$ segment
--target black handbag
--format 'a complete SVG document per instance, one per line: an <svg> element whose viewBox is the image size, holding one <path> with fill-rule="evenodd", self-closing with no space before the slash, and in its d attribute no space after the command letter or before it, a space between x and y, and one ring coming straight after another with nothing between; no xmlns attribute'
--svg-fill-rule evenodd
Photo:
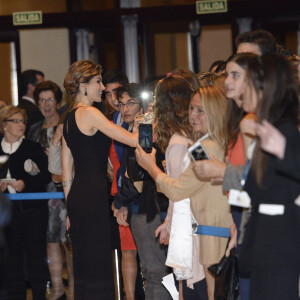
<svg viewBox="0 0 300 300"><path fill-rule="evenodd" d="M212 265L207 269L212 273L215 278L215 289L214 300L238 300L239 296L239 282L238 263L238 259L236 255L236 249L232 249L229 256L224 255L219 263Z"/></svg>

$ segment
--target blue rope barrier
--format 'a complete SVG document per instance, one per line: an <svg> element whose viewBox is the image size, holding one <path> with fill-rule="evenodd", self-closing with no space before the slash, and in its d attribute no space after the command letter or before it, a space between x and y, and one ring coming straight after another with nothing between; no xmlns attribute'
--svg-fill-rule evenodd
<svg viewBox="0 0 300 300"><path fill-rule="evenodd" d="M202 225L198 225L197 231L195 233L197 234L214 236L221 237L229 238L230 236L230 230L229 228L210 226Z"/></svg>
<svg viewBox="0 0 300 300"><path fill-rule="evenodd" d="M229 228L219 227L202 225L198 225L197 230L195 233L197 234L214 236L218 237L222 237L229 238L230 236L230 232ZM138 214L138 210L139 206L137 205L132 205L131 210L132 208L132 214ZM166 217L167 213L165 212L161 212L160 215L161 215L161 219L164 220Z"/></svg>
<svg viewBox="0 0 300 300"><path fill-rule="evenodd" d="M65 197L63 192L45 192L43 193L20 193L10 194L11 193L4 194L11 200L36 200L55 199L64 199Z"/></svg>

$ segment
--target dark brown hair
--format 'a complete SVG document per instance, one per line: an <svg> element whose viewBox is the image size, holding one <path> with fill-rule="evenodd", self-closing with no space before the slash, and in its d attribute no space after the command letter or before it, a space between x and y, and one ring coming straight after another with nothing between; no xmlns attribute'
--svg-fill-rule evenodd
<svg viewBox="0 0 300 300"><path fill-rule="evenodd" d="M154 109L155 115L155 119L154 121L156 125L155 132L157 135L157 144L164 153L174 132L183 135L183 134L192 139L192 128L189 121L189 115L188 115L190 99L194 91L189 82L181 76L176 75L172 75L159 81L156 88Z"/></svg>
<svg viewBox="0 0 300 300"><path fill-rule="evenodd" d="M61 102L62 98L62 92L59 86L55 83L49 80L48 81L44 81L38 84L35 89L34 92L34 99L36 103L37 104L38 104L39 98L40 93L44 91L52 91L54 95L55 99L58 105Z"/></svg>
<svg viewBox="0 0 300 300"><path fill-rule="evenodd" d="M241 121L245 115L245 113L242 109L238 107L234 100L230 99L228 109L227 121L226 122L227 130L230 134L230 148L232 149L235 145L237 141L239 133L240 133L240 128L239 126ZM256 59L257 55L250 53L240 53L232 56L228 59L227 63L232 62L236 63L240 67L245 70L250 62L251 61Z"/></svg>
<svg viewBox="0 0 300 300"><path fill-rule="evenodd" d="M296 126L298 123L299 104L298 93L298 86L290 62L282 56L269 54L259 57L248 65L246 76L250 84L252 84L256 93L262 90L262 98L258 100L256 112L258 118L258 122L262 122L262 120L266 120L276 127L281 121L292 121ZM256 176L256 180L259 185L263 185L262 180L264 171L268 160L268 156L265 152L261 150L260 143L258 139L254 154L251 168Z"/></svg>

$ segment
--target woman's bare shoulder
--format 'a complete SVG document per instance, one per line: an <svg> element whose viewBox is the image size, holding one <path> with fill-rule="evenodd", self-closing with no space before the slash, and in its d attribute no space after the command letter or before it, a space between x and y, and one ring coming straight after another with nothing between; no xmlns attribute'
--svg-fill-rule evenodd
<svg viewBox="0 0 300 300"><path fill-rule="evenodd" d="M83 106L78 108L76 114L77 114L81 117L85 118L86 119L93 119L95 117L104 116L98 109L92 106Z"/></svg>

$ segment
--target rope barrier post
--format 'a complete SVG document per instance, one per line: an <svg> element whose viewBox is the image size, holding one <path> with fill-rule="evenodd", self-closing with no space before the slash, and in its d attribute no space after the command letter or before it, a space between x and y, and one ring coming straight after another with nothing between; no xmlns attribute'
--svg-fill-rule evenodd
<svg viewBox="0 0 300 300"><path fill-rule="evenodd" d="M119 253L118 249L114 249L112 253L113 257L113 267L114 277L115 295L115 300L122 300L123 298L123 291L122 280L120 264L120 260Z"/></svg>

